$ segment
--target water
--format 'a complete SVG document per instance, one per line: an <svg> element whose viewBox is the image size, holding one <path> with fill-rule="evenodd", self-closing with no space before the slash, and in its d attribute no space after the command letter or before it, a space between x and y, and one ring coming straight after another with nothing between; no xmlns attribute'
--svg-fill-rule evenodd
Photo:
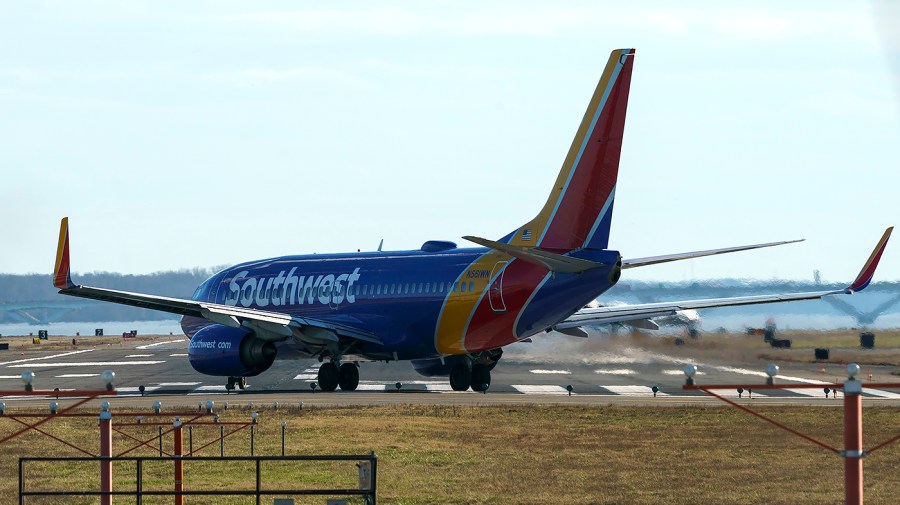
<svg viewBox="0 0 900 505"><path fill-rule="evenodd" d="M183 335L179 320L161 320L157 321L140 321L124 322L120 321L108 322L61 322L36 325L21 323L0 324L0 336L37 336L40 330L47 330L50 336L75 336L78 332L82 336L93 336L96 328L102 328L106 336L120 335L124 332L137 331L138 335Z"/></svg>

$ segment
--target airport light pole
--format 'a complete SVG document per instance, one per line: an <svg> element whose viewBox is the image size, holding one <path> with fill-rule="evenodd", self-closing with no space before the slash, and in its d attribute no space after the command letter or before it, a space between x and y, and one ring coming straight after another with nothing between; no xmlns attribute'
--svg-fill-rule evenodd
<svg viewBox="0 0 900 505"><path fill-rule="evenodd" d="M855 378L860 372L860 367L852 362L847 368L848 377L844 383L824 384L775 384L775 378L779 371L777 366L769 365L766 370L768 377L765 385L728 384L704 385L696 385L693 379L698 369L693 365L685 366L686 383L683 390L699 390L780 428L841 456L844 460L845 478L845 503L849 505L863 505L863 459L876 450L900 440L900 436L895 436L876 445L867 450L863 448L862 399L862 387L900 389L900 383L863 383ZM810 436L804 434L747 407L717 394L712 390L721 389L803 389L820 388L824 387L836 390L843 389L844 395L844 450L840 450Z"/></svg>

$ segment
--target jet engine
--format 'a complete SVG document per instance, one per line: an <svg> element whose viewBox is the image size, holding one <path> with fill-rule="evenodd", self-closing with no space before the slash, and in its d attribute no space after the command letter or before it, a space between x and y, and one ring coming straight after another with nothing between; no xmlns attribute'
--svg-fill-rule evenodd
<svg viewBox="0 0 900 505"><path fill-rule="evenodd" d="M197 371L207 375L237 377L255 376L270 368L274 361L277 353L274 343L257 338L253 332L242 328L236 328L215 324L200 329L190 340L188 355L191 366Z"/></svg>

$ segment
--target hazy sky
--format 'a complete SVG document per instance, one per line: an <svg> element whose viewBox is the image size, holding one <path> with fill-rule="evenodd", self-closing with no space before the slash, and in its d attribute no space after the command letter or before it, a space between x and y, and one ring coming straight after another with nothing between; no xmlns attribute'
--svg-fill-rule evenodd
<svg viewBox="0 0 900 505"><path fill-rule="evenodd" d="M469 247L461 235L499 238L530 219L543 205L611 49L637 48L610 245L628 258L803 237L807 242L775 249L627 271L624 279L672 279L739 277L811 279L814 268L827 280L851 281L886 226L900 223L900 35L900 7L893 3L835 2L501 2L469 2L0 2L0 273L52 272L59 218L70 215L73 270L140 273L197 266L205 267L286 254L374 249L383 237L386 249L418 248L427 239L449 239ZM876 280L900 280L900 231L882 261Z"/></svg>

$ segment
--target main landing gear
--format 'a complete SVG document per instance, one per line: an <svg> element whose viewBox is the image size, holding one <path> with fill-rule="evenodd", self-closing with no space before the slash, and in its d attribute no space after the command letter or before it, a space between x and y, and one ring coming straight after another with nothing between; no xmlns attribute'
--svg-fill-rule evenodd
<svg viewBox="0 0 900 505"><path fill-rule="evenodd" d="M333 362L325 362L320 367L318 373L318 385L324 391L328 392L335 391L338 386L344 391L353 391L357 389L359 382L359 373L358 366L354 363L344 363L339 366Z"/></svg>
<svg viewBox="0 0 900 505"><path fill-rule="evenodd" d="M247 386L247 377L229 377L226 386L226 390L230 391L235 389L236 386L243 391Z"/></svg>
<svg viewBox="0 0 900 505"><path fill-rule="evenodd" d="M468 363L460 363L454 367L450 374L449 380L451 387L454 391L466 391L471 387L472 390L478 392L484 392L490 387L491 379L490 365L477 363L469 365Z"/></svg>

